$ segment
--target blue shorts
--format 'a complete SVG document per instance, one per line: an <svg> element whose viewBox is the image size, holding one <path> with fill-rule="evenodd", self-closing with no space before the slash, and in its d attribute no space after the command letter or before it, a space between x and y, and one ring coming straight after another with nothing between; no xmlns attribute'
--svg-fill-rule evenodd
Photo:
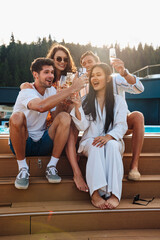
<svg viewBox="0 0 160 240"><path fill-rule="evenodd" d="M44 133L40 140L36 142L33 141L31 137L28 137L27 141L26 139L26 149L25 156L42 156L51 155L53 147L53 140L49 137L48 132L48 128ZM12 144L11 140L9 140L11 151L12 149L13 154L15 154Z"/></svg>

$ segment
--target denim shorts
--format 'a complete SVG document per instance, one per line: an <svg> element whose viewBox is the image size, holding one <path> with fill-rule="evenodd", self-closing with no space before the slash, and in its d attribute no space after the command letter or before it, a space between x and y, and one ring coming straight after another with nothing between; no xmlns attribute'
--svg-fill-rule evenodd
<svg viewBox="0 0 160 240"><path fill-rule="evenodd" d="M48 128L44 133L40 140L36 142L33 141L31 137L28 137L27 141L26 139L26 149L25 156L42 156L51 155L53 147L53 140L49 137L48 132ZM11 149L13 153L14 155L15 153L12 144L11 140L9 138L9 144Z"/></svg>

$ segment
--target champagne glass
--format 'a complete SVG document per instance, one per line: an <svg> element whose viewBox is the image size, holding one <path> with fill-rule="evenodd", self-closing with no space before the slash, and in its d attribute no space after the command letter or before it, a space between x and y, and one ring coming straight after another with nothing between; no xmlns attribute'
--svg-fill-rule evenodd
<svg viewBox="0 0 160 240"><path fill-rule="evenodd" d="M70 87L72 84L75 74L71 72L68 72L66 78L66 83L67 87Z"/></svg>
<svg viewBox="0 0 160 240"><path fill-rule="evenodd" d="M109 51L109 55L110 63L112 64L113 61L116 57L116 52L115 48L110 48ZM114 67L113 69L113 73L115 73Z"/></svg>
<svg viewBox="0 0 160 240"><path fill-rule="evenodd" d="M64 84L65 86L66 82L66 76L63 75L62 74L59 82L60 88L61 90L63 87Z"/></svg>

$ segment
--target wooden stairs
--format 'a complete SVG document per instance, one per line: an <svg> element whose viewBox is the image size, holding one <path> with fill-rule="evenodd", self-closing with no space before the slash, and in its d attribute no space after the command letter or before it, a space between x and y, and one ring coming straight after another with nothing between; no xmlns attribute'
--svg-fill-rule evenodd
<svg viewBox="0 0 160 240"><path fill-rule="evenodd" d="M101 210L94 208L90 202L90 198L88 193L81 192L76 188L72 178L72 170L65 155L62 156L57 166L59 173L62 177L62 182L58 184L49 184L45 177L45 170L49 157L32 157L26 158L30 167L30 184L28 190L19 190L14 187L14 181L17 174L17 165L16 160L8 145L8 136L4 135L0 136L0 239L81 239L99 240L110 239L156 239L160 239L160 135L145 135L144 144L139 163L139 169L142 175L140 181L134 182L128 181L126 177L128 172L131 159L131 136L124 137L126 148L123 159L125 175L123 181L123 190L121 203L116 210ZM156 198L146 206L132 204L134 195L139 194L141 198L150 199L154 197ZM80 168L85 176L86 157L80 156Z"/></svg>

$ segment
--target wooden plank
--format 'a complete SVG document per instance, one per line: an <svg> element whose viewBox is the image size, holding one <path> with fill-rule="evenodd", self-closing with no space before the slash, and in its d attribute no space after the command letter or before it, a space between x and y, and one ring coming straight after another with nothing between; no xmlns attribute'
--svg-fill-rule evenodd
<svg viewBox="0 0 160 240"><path fill-rule="evenodd" d="M130 239L134 240L138 238L140 240L147 239L159 240L160 233L160 229L153 229L155 230L150 229L146 229L140 230L142 229L137 229L135 230L118 230L98 231L89 231L73 232L53 233L39 234L25 235L17 236L19 235L14 236L10 236L0 237L1 240L38 240L42 239L51 240L90 240L94 240L99 238L100 240L106 239L104 240L112 239L121 240L127 237L130 240Z"/></svg>
<svg viewBox="0 0 160 240"><path fill-rule="evenodd" d="M142 175L160 175L160 155L158 152L157 154L151 155L151 154L147 156L143 155L140 156L139 161L138 167L141 174ZM132 156L131 155L129 156L124 155L123 160L124 169L124 173L125 175L129 173L130 169L130 165L132 160Z"/></svg>
<svg viewBox="0 0 160 240"><path fill-rule="evenodd" d="M125 229L156 229L160 228L160 211L155 212L149 211L151 212L116 212L110 211L112 212L100 213L96 213L86 214L88 213L81 214L59 215L37 216L31 216L31 233L34 234L41 232L45 233L50 232L59 232L82 231L105 230L111 230L118 229L116 230Z"/></svg>
<svg viewBox="0 0 160 240"><path fill-rule="evenodd" d="M97 208L96 208L91 204L90 199L89 200L83 201L58 201L38 202L28 202L12 203L12 206L7 208L8 207L1 207L0 210L0 217L4 214L21 214L26 213L30 214L31 213L36 215L38 212L38 214L47 212L52 214L58 214L64 212L72 212L70 213L77 211L80 213L83 211L91 211L89 212L95 211L99 212ZM156 198L146 206L136 205L137 204L132 204L133 200L131 199L122 199L119 206L118 207L115 211L124 210L139 210L144 211L150 209L160 210L160 198Z"/></svg>
<svg viewBox="0 0 160 240"><path fill-rule="evenodd" d="M115 240L123 239L123 237L128 237L129 240L136 240L138 235L138 239L142 240L146 238L147 239L159 240L159 238L158 234L160 234L160 231L156 229L157 230L117 230L111 231L113 230L103 231L85 231L77 232L53 233L55 234L50 233L44 234L39 234L15 236L11 236L1 237L0 239L3 240L37 240L41 239L52 240L72 240L70 239L79 240L85 240L98 239L98 238L103 240L104 239L117 239Z"/></svg>
<svg viewBox="0 0 160 240"><path fill-rule="evenodd" d="M21 216L19 217L6 217L0 218L0 236L11 235L29 234L30 234L30 217L28 216Z"/></svg>
<svg viewBox="0 0 160 240"><path fill-rule="evenodd" d="M149 153L153 152L158 153L160 152L160 135L145 135L142 150L143 153ZM130 153L131 151L131 136L126 136L124 137L125 147L125 151L126 153Z"/></svg>
<svg viewBox="0 0 160 240"><path fill-rule="evenodd" d="M139 170L142 175L149 175L153 174L156 175L160 174L160 153L143 153L140 155L139 164ZM16 176L18 172L18 168L16 160L13 154L0 154L0 177L16 177ZM30 176L35 177L40 177L45 176L46 166L49 160L49 157L45 156L47 157L33 157L27 158L27 162L30 167ZM60 176L64 177L65 176L73 176L73 173L70 165L66 157L67 156L62 156L59 161L57 165L58 172ZM128 174L128 173L130 169L130 165L132 158L132 154L130 153L125 153L123 157L124 170L124 174ZM85 173L87 158L83 156L80 156L79 165L82 172L83 176L85 176Z"/></svg>
<svg viewBox="0 0 160 240"><path fill-rule="evenodd" d="M1 195L0 202L4 203L5 202L24 202L31 201L35 202L40 201L65 201L76 200L74 201L83 200L89 200L89 194L84 192L79 191L76 187L72 179L62 179L62 182L58 184L51 184L44 178L30 178L30 184L27 190L19 190L14 187L14 183L15 179L13 178L8 179L2 178L0 181L0 189ZM144 197L160 197L159 191L160 187L160 175L143 175L140 180L136 182L130 181L124 178L123 181L123 187L122 198L133 198L134 195L139 194Z"/></svg>

